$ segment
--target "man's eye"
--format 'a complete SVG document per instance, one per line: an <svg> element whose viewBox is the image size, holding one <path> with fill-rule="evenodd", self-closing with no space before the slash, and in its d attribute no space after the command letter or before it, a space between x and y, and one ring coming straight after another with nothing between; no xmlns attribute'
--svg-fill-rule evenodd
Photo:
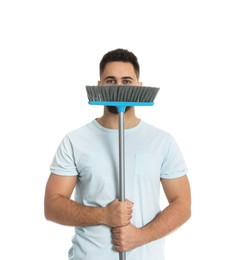
<svg viewBox="0 0 239 260"><path fill-rule="evenodd" d="M109 79L105 82L108 84L115 84L116 82L116 81L112 79Z"/></svg>
<svg viewBox="0 0 239 260"><path fill-rule="evenodd" d="M125 79L124 81L123 79L123 84L129 85L130 83L131 85L131 80L129 80Z"/></svg>

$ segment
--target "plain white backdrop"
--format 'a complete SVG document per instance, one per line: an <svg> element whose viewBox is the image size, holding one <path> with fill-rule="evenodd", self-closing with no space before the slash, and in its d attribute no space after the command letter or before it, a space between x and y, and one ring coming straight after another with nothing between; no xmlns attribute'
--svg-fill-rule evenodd
<svg viewBox="0 0 239 260"><path fill-rule="evenodd" d="M98 79L98 63L105 52L117 48L126 48L137 54L141 67L141 81L146 85L161 87L153 107L137 109L139 117L171 133L180 145L189 169L189 177L192 189L192 218L182 227L167 237L166 248L167 260L200 260L223 259L238 260L238 219L239 131L238 117L239 107L239 15L238 1L229 0L173 1L110 0L66 1L59 0L21 1L1 0L0 5L0 148L1 171L0 192L1 205L0 224L1 249L0 259L66 260L74 228L57 225L45 220L43 212L44 189L49 173L49 166L59 143L67 132L79 127L101 114L103 108L88 106L85 85L95 85Z"/></svg>

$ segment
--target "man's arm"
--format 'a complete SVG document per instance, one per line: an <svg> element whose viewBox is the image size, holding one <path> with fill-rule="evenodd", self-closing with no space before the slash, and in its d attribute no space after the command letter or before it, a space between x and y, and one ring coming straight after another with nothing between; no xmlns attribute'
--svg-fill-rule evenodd
<svg viewBox="0 0 239 260"><path fill-rule="evenodd" d="M106 207L91 207L82 205L74 201L70 198L75 187L77 180L77 176L62 176L51 173L46 185L44 204L44 208L45 214L46 219L55 222L59 224L71 226L87 226L98 225L103 224L112 227L123 226L129 224L132 214L132 209L133 203L127 200L125 202L121 202L116 199Z"/></svg>
<svg viewBox="0 0 239 260"><path fill-rule="evenodd" d="M179 227L183 224L190 218L191 214L191 202L190 187L189 182L187 176L177 178L173 179L161 179L162 185L166 196L168 200L169 204L162 212L160 212L154 220L141 228L137 228L131 224L124 227L113 228L112 231L113 242L116 250L121 251L127 251L143 245L149 242L163 237L167 235Z"/></svg>

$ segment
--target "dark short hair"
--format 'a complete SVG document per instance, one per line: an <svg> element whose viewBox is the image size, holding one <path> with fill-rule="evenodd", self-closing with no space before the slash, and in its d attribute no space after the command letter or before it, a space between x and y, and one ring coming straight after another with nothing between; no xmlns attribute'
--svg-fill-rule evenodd
<svg viewBox="0 0 239 260"><path fill-rule="evenodd" d="M110 51L104 55L100 62L99 68L100 70L100 77L101 77L107 63L112 62L118 62L116 61L124 62L128 62L132 64L134 68L135 73L137 77L138 80L139 78L140 72L140 68L137 57L131 52L126 49L119 49L121 48Z"/></svg>

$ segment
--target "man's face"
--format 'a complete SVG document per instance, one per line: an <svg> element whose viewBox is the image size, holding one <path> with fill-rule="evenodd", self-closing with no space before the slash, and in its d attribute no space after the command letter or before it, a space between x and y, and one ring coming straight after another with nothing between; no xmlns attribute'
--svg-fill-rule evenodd
<svg viewBox="0 0 239 260"><path fill-rule="evenodd" d="M137 77L135 73L134 68L132 64L128 62L111 62L107 63L105 68L101 76L101 78L99 82L98 80L98 85L132 85L137 86L142 85L142 83L138 81ZM116 107L107 107L110 112L115 114L119 114ZM130 108L128 107L127 106L126 111Z"/></svg>

